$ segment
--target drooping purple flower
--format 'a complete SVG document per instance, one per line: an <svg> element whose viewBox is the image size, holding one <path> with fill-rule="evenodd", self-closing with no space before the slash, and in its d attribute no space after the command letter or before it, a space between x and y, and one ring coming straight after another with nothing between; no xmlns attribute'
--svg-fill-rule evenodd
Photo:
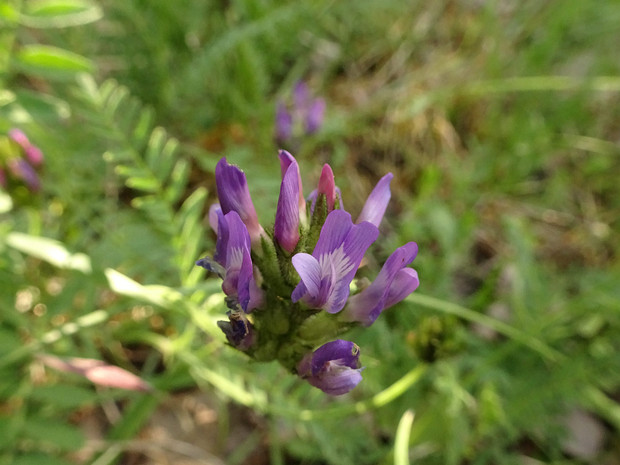
<svg viewBox="0 0 620 465"><path fill-rule="evenodd" d="M218 321L217 325L225 334L229 343L234 347L240 350L244 351L250 348L255 343L256 337L256 333L252 324L248 320L242 312L233 312L229 311L227 314L229 321Z"/></svg>
<svg viewBox="0 0 620 465"><path fill-rule="evenodd" d="M237 299L241 307L245 312L249 312L261 305L263 300L262 290L257 286L250 251L251 246L249 233L245 225L236 211L232 211L224 215L221 211L216 211L218 218L218 236L214 261L206 257L195 263L210 271L218 272L223 278L222 289L227 296Z"/></svg>
<svg viewBox="0 0 620 465"><path fill-rule="evenodd" d="M36 357L46 365L60 371L74 373L82 376L97 385L144 392L152 391L152 387L146 382L137 376L117 366L110 365L100 360L84 358L67 358L65 359L50 355L40 355Z"/></svg>
<svg viewBox="0 0 620 465"><path fill-rule="evenodd" d="M357 219L356 223L359 223L363 221L368 221L379 227L391 197L390 184L393 177L393 173L389 173L381 178L369 196L360 214Z"/></svg>
<svg viewBox="0 0 620 465"><path fill-rule="evenodd" d="M292 135L293 129L293 116L288 110L286 106L283 102L278 102L276 109L275 124L275 133L276 141L281 144L290 139Z"/></svg>
<svg viewBox="0 0 620 465"><path fill-rule="evenodd" d="M364 290L348 299L347 305L341 314L342 320L359 322L365 326L370 326L378 317L382 311L399 302L414 291L419 285L419 280L416 271L407 267L416 257L418 249L416 242L409 242L392 253L373 282Z"/></svg>
<svg viewBox="0 0 620 465"><path fill-rule="evenodd" d="M303 81L298 81L295 85L293 89L293 97L294 107L297 111L302 112L307 106L311 98L309 90L307 84Z"/></svg>
<svg viewBox="0 0 620 465"><path fill-rule="evenodd" d="M297 163L293 160L289 165L283 177L276 213L274 228L274 237L277 243L287 252L292 253L297 245L300 237L299 231L300 215L300 196L299 194L301 189L299 167Z"/></svg>
<svg viewBox="0 0 620 465"><path fill-rule="evenodd" d="M276 104L275 127L275 137L277 142L281 144L293 138L301 136L304 134L308 135L317 132L323 123L326 105L325 100L321 98L313 98L306 83L302 81L298 81L293 88L292 94L293 98L292 105L287 106L284 102L280 101Z"/></svg>
<svg viewBox="0 0 620 465"><path fill-rule="evenodd" d="M337 313L343 308L349 295L349 286L367 249L376 239L378 235L378 228L371 223L365 222L354 225L348 212L341 210L334 210L328 215L320 233L319 238L312 254L298 253L292 257L292 263L302 279L291 295L293 303L301 300L311 308L321 308L330 313Z"/></svg>
<svg viewBox="0 0 620 465"><path fill-rule="evenodd" d="M31 191L37 191L40 189L41 185L39 177L33 167L25 159L19 158L9 160L8 167L12 175L17 178L23 180Z"/></svg>
<svg viewBox="0 0 620 465"><path fill-rule="evenodd" d="M338 339L324 344L313 352L306 355L298 364L298 373L301 378L305 379L312 385L331 395L340 395L348 393L362 380L359 358L360 351L358 346L352 342Z"/></svg>
<svg viewBox="0 0 620 465"><path fill-rule="evenodd" d="M259 223L255 208L252 202L244 172L236 166L228 164L225 157L218 162L215 172L217 190L221 208L224 214L234 211L238 214L245 225L250 236L252 245L260 243L260 237L265 233Z"/></svg>

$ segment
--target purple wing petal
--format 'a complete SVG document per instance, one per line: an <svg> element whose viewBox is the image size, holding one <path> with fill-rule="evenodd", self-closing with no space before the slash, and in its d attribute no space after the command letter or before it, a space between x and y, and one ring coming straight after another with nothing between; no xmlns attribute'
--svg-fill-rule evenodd
<svg viewBox="0 0 620 465"><path fill-rule="evenodd" d="M280 194L277 207L274 228L274 236L279 245L285 250L290 253L294 250L300 238L299 231L300 214L299 209L299 168L297 163L291 163L289 166L281 184Z"/></svg>
<svg viewBox="0 0 620 465"><path fill-rule="evenodd" d="M292 257L292 262L294 267L301 277L301 281L293 292L291 297L293 302L297 302L301 297L307 293L314 297L319 295L321 283L321 269L319 263L316 258L311 255L304 253L298 253Z"/></svg>
<svg viewBox="0 0 620 465"><path fill-rule="evenodd" d="M367 221L372 223L378 227L383 217L391 196L390 187L390 183L393 177L393 173L388 173L379 181L369 196L356 222L356 223L360 223L363 221Z"/></svg>
<svg viewBox="0 0 620 465"><path fill-rule="evenodd" d="M387 297L384 309L388 308L401 301L418 288L419 284L419 279L416 270L409 268L404 268L398 272L390 287L389 293Z"/></svg>
<svg viewBox="0 0 620 465"><path fill-rule="evenodd" d="M378 317L382 311L400 300L413 291L408 277L413 270L406 268L415 258L418 248L416 243L410 242L397 249L392 253L371 285L360 293L350 298L342 315L345 320L359 322L366 326L371 325ZM394 293L394 299L390 302L390 293Z"/></svg>

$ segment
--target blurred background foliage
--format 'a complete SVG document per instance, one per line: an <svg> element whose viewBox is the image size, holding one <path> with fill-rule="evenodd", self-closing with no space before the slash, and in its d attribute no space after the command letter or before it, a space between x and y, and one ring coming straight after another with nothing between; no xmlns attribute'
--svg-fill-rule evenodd
<svg viewBox="0 0 620 465"><path fill-rule="evenodd" d="M177 0L4 0L0 5L0 134L19 127L45 155L40 192L12 182L0 192L0 464L224 463L235 464L616 464L620 463L620 268L618 264L620 213L620 62L617 54L620 8L618 1L479 1ZM287 147L299 158L307 194L325 161L332 165L347 208L354 213L383 172L395 172L392 201L367 267L371 277L394 248L411 239L419 243L420 290L368 328L349 335L362 347L364 382L345 398L331 399L272 364L258 366L227 346L215 323L225 312L219 284L192 265L215 245L204 214L214 195L213 168L222 155L245 169L261 222L272 223L279 186L274 127L276 101L288 98L299 79L328 102L322 130ZM139 374L157 388L153 395L95 388L76 376L49 370L35 356L43 353L101 359Z"/></svg>

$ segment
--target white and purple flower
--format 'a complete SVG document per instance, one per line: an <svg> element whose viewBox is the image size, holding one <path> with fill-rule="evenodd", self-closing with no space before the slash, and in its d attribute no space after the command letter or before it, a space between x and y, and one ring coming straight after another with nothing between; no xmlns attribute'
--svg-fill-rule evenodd
<svg viewBox="0 0 620 465"><path fill-rule="evenodd" d="M343 308L349 295L349 288L364 255L369 246L375 241L378 235L378 228L371 223L365 222L354 225L348 212L341 210L333 210L328 216L323 226L317 243L311 255L306 253L298 253L292 257L292 263L302 279L291 295L292 302L302 301L310 308L323 309L329 313L337 313Z"/></svg>
<svg viewBox="0 0 620 465"><path fill-rule="evenodd" d="M230 345L261 361L276 360L314 386L331 395L346 394L361 381L360 349L355 343L334 338L353 325L370 326L384 310L401 301L419 286L417 271L409 267L417 255L417 243L409 242L392 253L373 282L351 297L351 284L368 248L374 243L391 196L390 185L393 175L389 173L382 177L368 197L355 223L343 206L341 193L335 183L333 171L327 163L323 166L317 187L305 201L299 165L290 153L283 150L278 153L282 178L273 229L264 230L259 223L243 171L221 159L216 168L216 182L219 200L209 211L209 223L217 235L214 257L200 259L196 264L220 275L229 308L228 321L218 322ZM299 88L295 98L302 102L305 89Z"/></svg>

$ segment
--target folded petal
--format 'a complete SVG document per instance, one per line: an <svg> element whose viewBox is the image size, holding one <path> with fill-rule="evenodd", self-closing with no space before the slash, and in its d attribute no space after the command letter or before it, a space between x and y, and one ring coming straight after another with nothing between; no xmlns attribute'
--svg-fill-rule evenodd
<svg viewBox="0 0 620 465"><path fill-rule="evenodd" d="M290 165L294 163L297 164L296 160L290 153L285 150L280 150L278 155L279 157L282 175L283 179ZM306 202L303 195L302 181L300 172L298 167L298 175L299 197L299 209L300 215L305 216L306 212Z"/></svg>
<svg viewBox="0 0 620 465"><path fill-rule="evenodd" d="M416 243L410 242L395 250L390 256L373 282L366 289L350 298L341 316L346 321L356 321L366 326L370 325L377 319L381 312L403 299L417 288L417 272L407 267L415 258L418 249Z"/></svg>
<svg viewBox="0 0 620 465"><path fill-rule="evenodd" d="M327 209L329 213L334 209L336 197L336 190L334 176L333 172L329 164L325 164L322 169L322 171L319 180L317 191L317 196L323 194L326 196Z"/></svg>
<svg viewBox="0 0 620 465"><path fill-rule="evenodd" d="M320 264L313 256L305 253L299 253L292 257L292 263L296 270L300 274L301 281L293 292L291 297L293 302L297 302L304 294L308 293L313 296L317 296L320 291L321 279L322 277Z"/></svg>
<svg viewBox="0 0 620 465"><path fill-rule="evenodd" d="M385 303L384 310L400 302L419 287L419 280L417 271L411 268L404 268L398 272L390 287L389 293Z"/></svg>
<svg viewBox="0 0 620 465"><path fill-rule="evenodd" d="M299 168L296 162L292 162L289 166L282 180L276 213L274 228L274 237L279 245L285 250L290 253L295 249L300 238L299 231L300 216L299 205L299 193L300 189L299 178L300 180Z"/></svg>
<svg viewBox="0 0 620 465"><path fill-rule="evenodd" d="M258 221L258 219L249 191L245 175L242 170L235 166L227 163L226 158L222 158L217 164L215 172L218 196L223 213L226 214L232 211L237 212L247 229L253 244L259 241L261 236L264 232Z"/></svg>
<svg viewBox="0 0 620 465"><path fill-rule="evenodd" d="M298 374L312 385L331 395L342 395L353 389L362 380L359 358L359 347L352 342L341 340L334 340L323 345L313 352L305 356L298 365Z"/></svg>
<svg viewBox="0 0 620 465"><path fill-rule="evenodd" d="M356 222L359 223L363 221L367 221L372 223L378 227L383 217L391 196L390 183L393 177L393 173L388 173L379 181L369 196Z"/></svg>

